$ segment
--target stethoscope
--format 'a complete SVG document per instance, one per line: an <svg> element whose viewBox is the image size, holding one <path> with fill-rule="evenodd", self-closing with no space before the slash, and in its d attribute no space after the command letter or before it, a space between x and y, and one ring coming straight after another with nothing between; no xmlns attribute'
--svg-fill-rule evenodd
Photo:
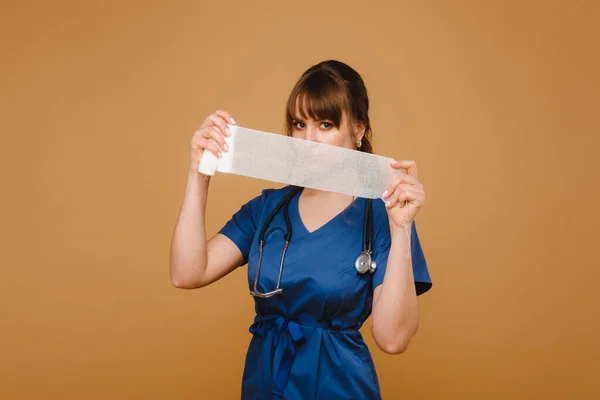
<svg viewBox="0 0 600 400"><path fill-rule="evenodd" d="M257 269L253 288L250 292L252 296L262 298L268 298L281 293L283 290L280 285L285 255L290 243L292 234L292 228L289 216L288 207L291 200L296 193L301 190L301 187L293 187L278 204L271 213L261 228L259 239L259 256ZM284 240L284 245L280 262L277 283L275 290L264 293L260 292L257 288L262 260L266 232L271 222L282 207L287 230L286 229ZM373 230L372 219L372 199L366 199L366 204L363 225L363 250L357 258L355 262L355 268L359 274L372 273L376 270L376 263L372 256Z"/></svg>

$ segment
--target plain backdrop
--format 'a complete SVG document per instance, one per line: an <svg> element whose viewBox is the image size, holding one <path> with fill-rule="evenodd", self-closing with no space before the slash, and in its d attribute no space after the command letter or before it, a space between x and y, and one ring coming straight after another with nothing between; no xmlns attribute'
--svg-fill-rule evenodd
<svg viewBox="0 0 600 400"><path fill-rule="evenodd" d="M361 73L369 89L375 153L391 157L416 160L428 199L416 221L434 285L419 301L422 323L407 352L396 357L381 353L366 328L362 331L373 353L385 399L591 399L600 396L597 377L600 366L599 331L598 190L600 1L440 0L418 1L154 1L2 1L0 16L1 247L0 258L0 399L239 399L243 363L254 313L243 267L208 288L191 291L175 289L170 282L168 268L170 240L183 197L189 162L189 140L206 116L220 108L231 112L241 126L278 133L282 131L285 101L294 82L306 68L327 58L347 62ZM228 175L216 175L211 182L207 221L208 234L213 235L242 204L274 183Z"/></svg>

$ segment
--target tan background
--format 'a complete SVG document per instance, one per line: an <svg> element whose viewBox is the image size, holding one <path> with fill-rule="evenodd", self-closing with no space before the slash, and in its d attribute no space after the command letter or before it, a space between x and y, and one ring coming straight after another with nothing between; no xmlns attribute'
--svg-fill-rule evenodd
<svg viewBox="0 0 600 400"><path fill-rule="evenodd" d="M237 399L253 310L243 268L203 291L183 291L171 287L168 272L169 245L187 177L189 138L205 117L219 107L231 112L241 126L281 132L286 95L302 71L319 60L335 58L348 62L363 74L371 96L375 149L381 155L417 160L429 200L417 219L434 286L420 301L422 324L407 353L390 357L378 351L365 328L386 399L591 399L600 397L598 326L598 178L600 1L473 1L327 2L305 1L163 2L3 1L1 15L2 61L0 69L2 169L0 304L0 399ZM211 182L208 232L213 235L239 206L271 183L221 175Z"/></svg>

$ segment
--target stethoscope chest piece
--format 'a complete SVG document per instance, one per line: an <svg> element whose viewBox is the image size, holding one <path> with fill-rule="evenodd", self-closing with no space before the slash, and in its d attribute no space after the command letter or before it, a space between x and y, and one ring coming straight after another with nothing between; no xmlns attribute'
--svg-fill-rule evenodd
<svg viewBox="0 0 600 400"><path fill-rule="evenodd" d="M358 273L362 275L368 272L373 273L376 268L376 262L372 258L369 252L363 251L357 258L355 262L355 267Z"/></svg>
<svg viewBox="0 0 600 400"><path fill-rule="evenodd" d="M362 275L366 273L373 273L376 268L376 262L372 259L373 237L373 230L372 203L371 199L367 199L365 207L365 210L363 226L363 250L357 258L355 262L355 267L358 273Z"/></svg>

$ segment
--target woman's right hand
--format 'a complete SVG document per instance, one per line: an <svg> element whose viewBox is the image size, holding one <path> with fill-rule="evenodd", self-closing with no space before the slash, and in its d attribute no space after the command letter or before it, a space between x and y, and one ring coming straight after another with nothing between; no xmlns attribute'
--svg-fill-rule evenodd
<svg viewBox="0 0 600 400"><path fill-rule="evenodd" d="M230 114L225 111L218 110L213 114L209 115L201 126L194 134L191 140L191 168L198 172L200 160L205 149L213 152L215 156L220 157L222 151L229 151L223 135L228 136L230 135L228 124L235 124L235 121ZM211 138L214 142L210 140Z"/></svg>

